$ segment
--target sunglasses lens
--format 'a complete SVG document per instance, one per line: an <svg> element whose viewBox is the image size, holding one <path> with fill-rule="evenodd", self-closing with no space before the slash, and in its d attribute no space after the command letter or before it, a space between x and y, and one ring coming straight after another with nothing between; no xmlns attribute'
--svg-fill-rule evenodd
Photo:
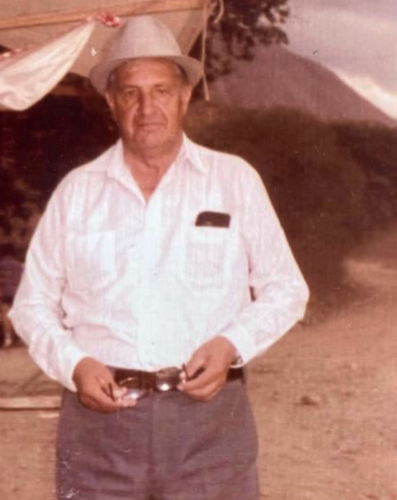
<svg viewBox="0 0 397 500"><path fill-rule="evenodd" d="M137 385L137 381L132 378L128 378L118 382L119 387L127 387L127 392L125 396L123 397L130 398L136 400L140 399L146 396L148 394L147 393L146 389L141 389L137 387L134 387L134 385Z"/></svg>
<svg viewBox="0 0 397 500"><path fill-rule="evenodd" d="M137 400L141 399L147 395L147 391L143 389L129 388L125 396L127 398Z"/></svg>
<svg viewBox="0 0 397 500"><path fill-rule="evenodd" d="M158 390L163 392L168 391L171 389L175 389L181 381L180 375L181 371L176 368L167 368L157 372L156 382L156 386Z"/></svg>

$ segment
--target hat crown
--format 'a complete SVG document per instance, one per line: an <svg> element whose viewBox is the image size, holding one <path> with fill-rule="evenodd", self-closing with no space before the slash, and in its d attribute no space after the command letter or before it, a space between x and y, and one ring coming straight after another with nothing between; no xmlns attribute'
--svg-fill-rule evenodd
<svg viewBox="0 0 397 500"><path fill-rule="evenodd" d="M140 16L129 20L122 29L119 35L113 42L107 55L106 60L129 59L145 57L174 56L181 56L181 50L172 33L160 22L156 19L148 16Z"/></svg>
<svg viewBox="0 0 397 500"><path fill-rule="evenodd" d="M90 70L90 79L93 85L99 93L105 94L111 72L126 61L141 58L163 58L171 60L182 68L186 74L188 83L192 86L196 85L203 75L203 68L201 62L188 56L183 55L181 50L172 32L162 23L158 19L148 16L137 16L128 20L124 26L120 30L109 47L107 54L103 61L99 63Z"/></svg>

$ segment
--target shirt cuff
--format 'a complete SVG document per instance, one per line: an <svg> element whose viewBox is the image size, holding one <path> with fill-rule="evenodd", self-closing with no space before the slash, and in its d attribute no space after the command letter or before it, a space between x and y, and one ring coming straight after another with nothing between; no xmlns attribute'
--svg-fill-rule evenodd
<svg viewBox="0 0 397 500"><path fill-rule="evenodd" d="M228 339L234 346L236 350L237 355L231 366L233 368L237 368L241 367L250 361L257 353L257 349L255 344L251 336L247 330L240 325L234 325L221 332L220 335Z"/></svg>
<svg viewBox="0 0 397 500"><path fill-rule="evenodd" d="M77 392L77 389L72 377L73 377L74 371L78 363L83 359L89 356L86 352L84 352L74 345L70 345L63 349L61 356L61 359L59 359L59 373L56 377L63 386L69 390L73 392Z"/></svg>

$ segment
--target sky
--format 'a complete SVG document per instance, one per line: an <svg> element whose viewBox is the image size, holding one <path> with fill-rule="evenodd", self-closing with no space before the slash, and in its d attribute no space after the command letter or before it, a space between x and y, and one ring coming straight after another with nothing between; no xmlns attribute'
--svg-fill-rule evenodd
<svg viewBox="0 0 397 500"><path fill-rule="evenodd" d="M290 43L289 47L292 51L316 61L333 70L343 80L378 107L391 116L397 119L397 0L289 0L291 13L286 28Z"/></svg>

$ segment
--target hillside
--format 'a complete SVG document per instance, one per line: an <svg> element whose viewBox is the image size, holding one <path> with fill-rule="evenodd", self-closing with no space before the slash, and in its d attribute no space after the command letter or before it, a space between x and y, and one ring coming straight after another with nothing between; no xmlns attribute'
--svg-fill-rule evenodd
<svg viewBox="0 0 397 500"><path fill-rule="evenodd" d="M198 142L215 149L227 151L243 157L257 169L264 181L300 265L311 288L313 305L316 301L339 304L342 291L346 286L344 260L360 242L365 241L370 233L387 227L397 222L397 129L360 122L325 122L307 113L281 108L266 111L233 109L213 104L201 105L192 106L187 128L190 136Z"/></svg>
<svg viewBox="0 0 397 500"><path fill-rule="evenodd" d="M241 107L247 109L254 109L267 110L271 108L280 106L295 109L312 114L321 119L332 120L364 121L393 126L395 122L349 87L332 72L319 64L297 55L280 46L266 47L257 46L253 61L239 60L234 63L233 72L220 78L211 84L211 97L214 102Z"/></svg>
<svg viewBox="0 0 397 500"><path fill-rule="evenodd" d="M339 302L345 279L343 261L360 240L367 238L368 232L386 227L397 221L397 128L369 125L363 122L327 122L301 111L277 108L272 110L246 110L197 102L192 105L186 125L187 134L202 145L240 155L247 160L257 169L264 180L295 254L312 290L312 302L333 302L335 296ZM105 111L103 101L89 101L63 96L49 96L27 112L20 114L4 113L2 135L3 151L2 178L3 196L0 202L0 241L13 242L22 258L33 227L50 194L59 181L70 169L95 157L116 139L117 133L113 122Z"/></svg>

